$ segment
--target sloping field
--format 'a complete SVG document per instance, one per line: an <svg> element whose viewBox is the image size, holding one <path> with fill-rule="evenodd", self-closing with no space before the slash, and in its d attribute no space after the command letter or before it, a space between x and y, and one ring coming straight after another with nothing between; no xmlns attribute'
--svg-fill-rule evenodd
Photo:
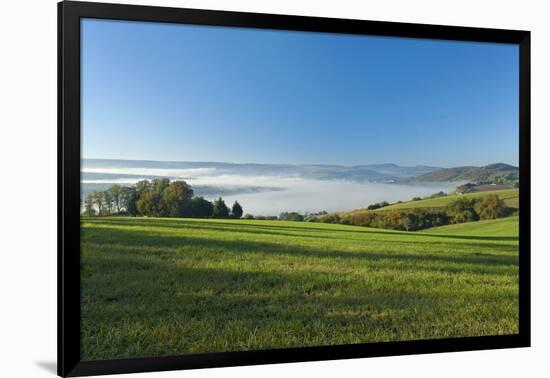
<svg viewBox="0 0 550 378"><path fill-rule="evenodd" d="M431 230L425 233L409 233L350 226L300 222L134 218L83 218L81 225L81 260L82 358L86 360L307 346L518 333L518 258L516 237L485 226L475 230ZM480 226L482 222L463 226Z"/></svg>
<svg viewBox="0 0 550 378"><path fill-rule="evenodd" d="M451 202L459 198L481 198L489 194L495 194L499 196L499 198L504 200L507 206L517 208L519 207L519 189L507 189L505 190L487 191L481 192L469 193L461 195L452 195L430 199L404 202L392 205L375 210L373 211L385 211L393 209L431 208L438 208L447 206Z"/></svg>
<svg viewBox="0 0 550 378"><path fill-rule="evenodd" d="M519 233L519 219L516 215L512 217L502 218L500 219L456 224L433 228L424 231L423 233L441 233L453 235L485 236L488 235L502 237L517 238Z"/></svg>

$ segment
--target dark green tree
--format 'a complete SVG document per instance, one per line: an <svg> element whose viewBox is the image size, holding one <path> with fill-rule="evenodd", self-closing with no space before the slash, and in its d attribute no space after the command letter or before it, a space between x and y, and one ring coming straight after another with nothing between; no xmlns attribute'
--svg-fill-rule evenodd
<svg viewBox="0 0 550 378"><path fill-rule="evenodd" d="M106 215L108 216L113 214L115 210L115 207L112 194L109 190L106 190L101 192L102 200L104 204L104 214L102 215Z"/></svg>
<svg viewBox="0 0 550 378"><path fill-rule="evenodd" d="M235 202L232 207L232 216L235 218L239 219L242 217L243 213L243 209L241 205L236 201Z"/></svg>
<svg viewBox="0 0 550 378"><path fill-rule="evenodd" d="M170 185L170 180L166 178L161 178L163 179L156 179L152 180L151 184L152 190L160 195Z"/></svg>
<svg viewBox="0 0 550 378"><path fill-rule="evenodd" d="M279 220L292 221L302 221L304 220L304 216L296 212L284 212L280 214L278 218Z"/></svg>
<svg viewBox="0 0 550 378"><path fill-rule="evenodd" d="M109 194L109 200L110 198L112 212L116 213L120 213L122 210L122 202L121 193L122 189L120 185L116 184L113 184L107 191Z"/></svg>
<svg viewBox="0 0 550 378"><path fill-rule="evenodd" d="M159 203L160 199L158 195L152 191L143 191L139 196L136 202L136 206L138 211L141 215L148 216L160 216L158 211L159 207Z"/></svg>
<svg viewBox="0 0 550 378"><path fill-rule="evenodd" d="M214 209L212 202L206 200L202 197L194 197L190 200L187 211L186 209L187 216L195 218L207 218L212 217Z"/></svg>
<svg viewBox="0 0 550 378"><path fill-rule="evenodd" d="M221 197L218 198L218 199L214 201L213 206L213 215L211 215L215 218L227 218L229 215L229 209Z"/></svg>
<svg viewBox="0 0 550 378"><path fill-rule="evenodd" d="M446 206L446 211L450 218L453 223L460 223L479 220L479 216L475 209L476 202L475 199L460 198L454 201L453 201Z"/></svg>
<svg viewBox="0 0 550 378"><path fill-rule="evenodd" d="M193 195L193 191L189 185L184 181L175 181L166 185L161 179L155 189L155 191L160 190L159 195L161 198L161 202L158 210L159 216L170 217L182 217L186 216L185 211L187 209Z"/></svg>
<svg viewBox="0 0 550 378"><path fill-rule="evenodd" d="M135 187L138 197L144 192L152 190L152 186L150 182L147 180L140 180L142 181L138 181L135 185Z"/></svg>
<svg viewBox="0 0 550 378"><path fill-rule="evenodd" d="M328 214L322 215L319 217L319 221L323 223L340 223L341 219L339 215L340 214L335 213L333 214Z"/></svg>
<svg viewBox="0 0 550 378"><path fill-rule="evenodd" d="M127 214L131 216L135 216L139 214L137 207L136 202L138 198L137 191L135 187L122 187L121 192L121 205L125 210Z"/></svg>

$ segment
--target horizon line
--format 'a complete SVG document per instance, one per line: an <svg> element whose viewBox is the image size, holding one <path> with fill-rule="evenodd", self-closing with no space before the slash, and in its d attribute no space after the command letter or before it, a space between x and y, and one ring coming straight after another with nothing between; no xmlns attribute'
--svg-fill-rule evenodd
<svg viewBox="0 0 550 378"><path fill-rule="evenodd" d="M519 164L512 164L504 162L495 162L491 163L474 165L472 164L467 164L448 166L444 166L428 164L401 165L396 163L390 162L366 163L345 165L347 164L323 163L274 163L244 162L222 161L190 160L165 160L143 159L113 158L80 157L80 160L98 160L131 161L136 161L158 163L197 163L220 164L247 165L268 165L291 166L328 166L351 167L365 166L382 165L394 165L400 167L426 167L446 169L464 167L483 167L496 164L503 164L518 168L519 168Z"/></svg>

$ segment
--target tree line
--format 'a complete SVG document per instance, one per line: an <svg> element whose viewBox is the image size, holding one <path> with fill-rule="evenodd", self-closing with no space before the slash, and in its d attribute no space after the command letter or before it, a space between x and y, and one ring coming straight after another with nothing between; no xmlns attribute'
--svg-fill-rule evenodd
<svg viewBox="0 0 550 378"><path fill-rule="evenodd" d="M147 180L140 181L134 186L123 186L116 184L103 191L95 191L87 195L84 200L84 210L83 215L90 216L136 216L169 217L210 218L241 218L243 214L243 208L236 200L230 210L221 197L211 202L199 196L195 196L192 187L184 181L178 180L172 182L168 179L155 179L151 181Z"/></svg>

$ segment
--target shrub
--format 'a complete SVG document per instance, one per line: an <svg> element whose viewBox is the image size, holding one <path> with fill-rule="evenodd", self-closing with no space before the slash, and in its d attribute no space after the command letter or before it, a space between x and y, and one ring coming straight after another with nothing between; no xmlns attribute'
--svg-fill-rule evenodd
<svg viewBox="0 0 550 378"><path fill-rule="evenodd" d="M409 221L409 231L413 231L425 229L433 227L441 226L445 225L449 223L449 216L443 211L421 209L420 208L410 210Z"/></svg>
<svg viewBox="0 0 550 378"><path fill-rule="evenodd" d="M446 212L449 216L452 223L462 223L466 222L479 220L479 216L475 209L476 203L475 199L460 198L448 204L446 208Z"/></svg>
<svg viewBox="0 0 550 378"><path fill-rule="evenodd" d="M498 197L498 195L493 194L489 194L476 204L475 208L478 214L480 219L485 220L491 219L495 219L509 215L511 213L510 209L506 206L505 202Z"/></svg>
<svg viewBox="0 0 550 378"><path fill-rule="evenodd" d="M400 229L404 229L403 226L403 214L398 209L394 209L387 212L384 217L384 228L392 229L396 230Z"/></svg>
<svg viewBox="0 0 550 378"><path fill-rule="evenodd" d="M448 195L445 192L441 191L438 192L433 194L428 197L429 198L433 199L434 198L444 197Z"/></svg>
<svg viewBox="0 0 550 378"><path fill-rule="evenodd" d="M369 205L367 208L367 210L373 210L388 206L389 206L389 203L387 201L383 201L381 202Z"/></svg>
<svg viewBox="0 0 550 378"><path fill-rule="evenodd" d="M340 217L340 224L349 225L351 225L351 216L349 215L345 215Z"/></svg>
<svg viewBox="0 0 550 378"><path fill-rule="evenodd" d="M190 202L185 212L187 216L195 218L207 218L213 216L213 205L210 201L206 200L202 197L193 197Z"/></svg>
<svg viewBox="0 0 550 378"><path fill-rule="evenodd" d="M304 216L296 212L284 212L280 214L278 219L280 220L291 221L302 221L304 220Z"/></svg>
<svg viewBox="0 0 550 378"><path fill-rule="evenodd" d="M323 223L340 223L340 216L337 214L327 214L319 217L319 221Z"/></svg>
<svg viewBox="0 0 550 378"><path fill-rule="evenodd" d="M369 211L364 212L360 212L352 214L348 217L350 224L367 227L378 227L383 228L383 220L382 222L383 215L381 214Z"/></svg>

